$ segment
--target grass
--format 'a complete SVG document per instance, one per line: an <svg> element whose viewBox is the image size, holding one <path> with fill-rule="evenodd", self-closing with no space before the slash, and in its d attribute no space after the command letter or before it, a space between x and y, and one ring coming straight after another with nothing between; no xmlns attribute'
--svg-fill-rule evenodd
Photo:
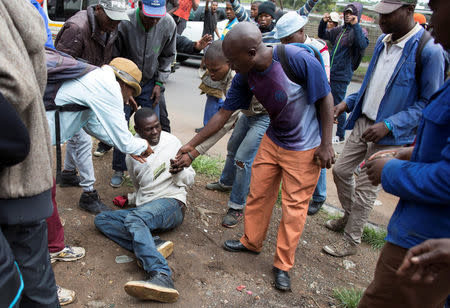
<svg viewBox="0 0 450 308"><path fill-rule="evenodd" d="M221 174L225 162L222 158L212 157L205 155L201 155L196 158L192 164L192 166L197 173L206 175L212 177L219 177Z"/></svg>
<svg viewBox="0 0 450 308"><path fill-rule="evenodd" d="M363 231L362 240L363 241L369 244L372 248L377 249L381 249L385 243L385 238L387 234L387 231L383 229L376 229L369 227L365 226Z"/></svg>
<svg viewBox="0 0 450 308"><path fill-rule="evenodd" d="M338 307L345 308L356 308L363 294L363 290L354 288L337 288L333 290L333 298L335 298L338 302Z"/></svg>
<svg viewBox="0 0 450 308"><path fill-rule="evenodd" d="M362 238L362 242L364 242L368 244L374 249L378 250L382 248L385 243L385 238L387 234L386 230L382 228L375 228L367 226L365 226L363 230ZM331 214L327 213L326 217L326 221L327 220L337 219L342 217L342 215L338 214Z"/></svg>

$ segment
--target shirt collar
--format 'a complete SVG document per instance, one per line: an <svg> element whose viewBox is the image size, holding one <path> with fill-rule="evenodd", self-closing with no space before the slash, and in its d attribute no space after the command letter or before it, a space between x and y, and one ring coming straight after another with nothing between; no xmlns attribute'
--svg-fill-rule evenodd
<svg viewBox="0 0 450 308"><path fill-rule="evenodd" d="M387 47L391 47L391 46L395 45L400 48L403 49L409 39L418 32L419 32L422 27L417 23L416 23L414 27L406 34L402 37L394 41L392 39L392 34L387 34L383 40L383 41Z"/></svg>

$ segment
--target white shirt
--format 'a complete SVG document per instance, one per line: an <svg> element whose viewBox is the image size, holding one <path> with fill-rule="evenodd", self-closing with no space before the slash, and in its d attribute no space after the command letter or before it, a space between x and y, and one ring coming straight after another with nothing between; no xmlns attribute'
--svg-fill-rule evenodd
<svg viewBox="0 0 450 308"><path fill-rule="evenodd" d="M381 101L385 94L386 88L399 61L402 55L403 49L408 40L415 34L420 31L421 27L417 22L412 30L404 36L396 41L392 41L392 34L387 34L383 40L385 46L383 50L381 51L365 93L362 108L362 113L372 120L375 121L377 117L378 111Z"/></svg>
<svg viewBox="0 0 450 308"><path fill-rule="evenodd" d="M135 189L134 193L128 194L128 199L130 204L136 204L137 207L157 199L166 198L174 198L186 204L186 191L185 187L190 186L194 184L195 170L191 167L185 168L177 174L173 175L169 172L170 164L170 159L173 159L182 145L180 141L172 134L162 131L159 143L155 146L151 147L154 153L150 155L145 163L141 163L135 160L129 155L126 156L126 163L130 177L133 183Z"/></svg>
<svg viewBox="0 0 450 308"><path fill-rule="evenodd" d="M107 66L103 66L90 72L82 77L65 82L63 84L58 91L55 100L56 105L76 104L89 107L87 110L76 112L60 112L61 143L64 143L83 128L89 134L110 145L114 146L123 153L139 155L147 149L147 142L140 138L136 138L130 133L123 109L124 105L120 86L111 67ZM52 144L56 144L54 118L55 111L47 111L46 113L51 132Z"/></svg>

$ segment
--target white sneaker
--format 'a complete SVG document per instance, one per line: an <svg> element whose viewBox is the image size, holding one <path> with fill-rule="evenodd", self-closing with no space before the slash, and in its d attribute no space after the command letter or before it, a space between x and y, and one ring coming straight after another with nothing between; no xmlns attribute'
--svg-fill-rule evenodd
<svg viewBox="0 0 450 308"><path fill-rule="evenodd" d="M76 293L72 290L67 289L63 288L58 285L57 286L57 293L59 302L61 306L67 305L75 301L76 295Z"/></svg>
<svg viewBox="0 0 450 308"><path fill-rule="evenodd" d="M70 261L74 261L83 258L85 255L85 250L83 247L67 246L62 250L54 253L50 253L51 263L53 263L57 261L63 261L67 262Z"/></svg>

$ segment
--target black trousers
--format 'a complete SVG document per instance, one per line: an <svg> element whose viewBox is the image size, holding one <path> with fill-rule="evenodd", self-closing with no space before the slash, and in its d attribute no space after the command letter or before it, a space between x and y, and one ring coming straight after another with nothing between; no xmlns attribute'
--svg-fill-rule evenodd
<svg viewBox="0 0 450 308"><path fill-rule="evenodd" d="M23 279L23 290L21 296L20 302L15 306L27 308L32 307L60 307L57 295L57 290L53 270L51 266L48 250L47 233L47 225L45 220L41 220L36 222L24 225L0 225L1 234L0 243L0 261L3 257L9 264L6 268L0 265L0 285L6 277L13 277L14 273L17 269L13 262L16 261ZM11 287L15 283L14 277L5 284L5 288ZM0 304L2 304L3 298L6 298L3 293L4 287L1 288Z"/></svg>

